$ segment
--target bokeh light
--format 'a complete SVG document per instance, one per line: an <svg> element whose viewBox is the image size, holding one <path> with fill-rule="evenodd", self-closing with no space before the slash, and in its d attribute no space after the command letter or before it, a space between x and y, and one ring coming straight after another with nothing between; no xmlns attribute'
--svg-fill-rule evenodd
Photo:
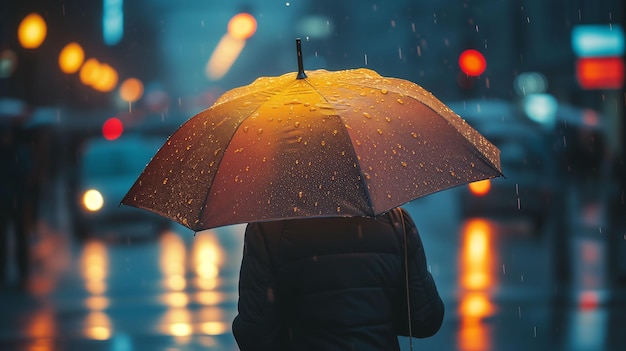
<svg viewBox="0 0 626 351"><path fill-rule="evenodd" d="M257 27L257 23L255 18L251 14L247 13L240 13L231 18L228 24L228 34L234 38L242 40L245 40L253 36L256 31Z"/></svg>
<svg viewBox="0 0 626 351"><path fill-rule="evenodd" d="M42 16L37 13L29 13L21 22L18 28L18 39L23 48L34 49L39 47L45 39L47 34L47 26L45 21Z"/></svg>
<svg viewBox="0 0 626 351"><path fill-rule="evenodd" d="M100 65L99 61L93 58L88 58L84 63L80 69L79 76L80 80L84 85L91 86L98 80Z"/></svg>
<svg viewBox="0 0 626 351"><path fill-rule="evenodd" d="M84 61L85 55L83 48L79 44L75 42L71 42L64 47L61 51L59 57L59 65L61 69L64 73L70 74L78 72Z"/></svg>
<svg viewBox="0 0 626 351"><path fill-rule="evenodd" d="M482 74L486 69L487 65L486 60L482 53L473 49L469 49L462 52L459 58L459 65L462 71L469 76L478 76Z"/></svg>
<svg viewBox="0 0 626 351"><path fill-rule="evenodd" d="M101 64L99 67L97 79L92 83L93 88L98 91L105 92L109 92L113 90L116 86L118 82L118 76L117 72L114 68L107 64Z"/></svg>
<svg viewBox="0 0 626 351"><path fill-rule="evenodd" d="M83 204L86 209L92 212L95 212L99 210L103 207L104 201L103 197L99 191L95 189L90 189L85 192L83 196Z"/></svg>
<svg viewBox="0 0 626 351"><path fill-rule="evenodd" d="M144 90L144 85L139 79L135 78L128 78L121 84L119 93L122 100L130 103L138 100L142 97Z"/></svg>
<svg viewBox="0 0 626 351"><path fill-rule="evenodd" d="M469 188L471 193L477 196L483 196L490 192L491 186L491 180L487 179L486 180L476 181L478 182L473 182L469 184Z"/></svg>
<svg viewBox="0 0 626 351"><path fill-rule="evenodd" d="M108 140L114 140L118 138L122 135L123 131L123 124L120 119L114 117L110 117L112 118L107 119L103 125L102 129L103 137Z"/></svg>
<svg viewBox="0 0 626 351"><path fill-rule="evenodd" d="M4 49L0 54L0 78L7 78L11 76L14 72L17 66L17 56L15 52L9 49Z"/></svg>

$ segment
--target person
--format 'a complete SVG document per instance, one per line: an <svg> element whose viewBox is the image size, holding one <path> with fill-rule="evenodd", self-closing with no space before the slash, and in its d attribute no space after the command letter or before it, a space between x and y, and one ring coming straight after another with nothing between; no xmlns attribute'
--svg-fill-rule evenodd
<svg viewBox="0 0 626 351"><path fill-rule="evenodd" d="M253 350L400 350L398 335L408 336L410 324L412 337L422 338L434 335L443 323L444 306L432 277L428 270L424 250L417 228L407 212L399 207L375 218L358 217L308 218L255 223L247 224L245 235L244 252L240 271L238 313L233 322L232 329L236 342L242 351ZM405 241L407 256L408 275L405 274ZM410 290L408 302L405 295Z"/></svg>

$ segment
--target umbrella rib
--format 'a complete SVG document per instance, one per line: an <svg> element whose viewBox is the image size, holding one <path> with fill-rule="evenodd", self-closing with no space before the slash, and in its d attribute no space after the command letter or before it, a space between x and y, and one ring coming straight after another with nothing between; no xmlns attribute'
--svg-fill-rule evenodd
<svg viewBox="0 0 626 351"><path fill-rule="evenodd" d="M352 139L348 135L347 139L352 147L348 149L353 151L358 175L367 199L368 206L371 211L372 216L375 216L377 214L374 207L374 203L369 190L365 181L365 177L363 175L363 170L359 161L358 160ZM315 86L308 81L311 78L305 78L301 80L305 82L310 86L312 90L316 93L328 104L332 105L332 102L325 97ZM345 122L337 112L336 114L337 116L345 127ZM336 109L333 110L337 111Z"/></svg>
<svg viewBox="0 0 626 351"><path fill-rule="evenodd" d="M220 165L223 160L226 153L232 141L232 137L236 134L243 122L247 119L262 107L269 99L260 103L252 110L246 116L241 118L241 122L236 127L224 149L224 155L217 162L215 169L219 171ZM202 214L204 213L211 190L215 182L211 182L207 191L205 195L204 200L198 214L197 218L202 218ZM266 96L274 96L279 94L294 83L293 81L290 81L282 87L275 90L276 92L272 94L268 94L267 91L258 91L254 93ZM221 102L223 103L227 102L231 102L249 97L249 95L243 95L235 97L234 99ZM203 223L199 222L196 228L202 227ZM213 178L217 177L217 171L215 177Z"/></svg>
<svg viewBox="0 0 626 351"><path fill-rule="evenodd" d="M433 102L428 102L407 94L397 91L389 89L389 92L400 94L406 97L410 98L427 107L434 112L446 120L449 124L453 126L455 131L460 134L462 138L478 152L483 160L487 163L503 177L503 174L493 163L488 156L483 153L476 145L463 135L461 131L458 129L456 124L451 122L449 118L443 114L437 111L436 105L441 105L439 109L447 109L451 111L457 117L462 120L462 118L452 110L435 97L433 95ZM370 89L381 90L381 88L364 84L355 84L348 82L344 82L348 86L364 87ZM479 137L484 138L481 134L472 127L468 125Z"/></svg>

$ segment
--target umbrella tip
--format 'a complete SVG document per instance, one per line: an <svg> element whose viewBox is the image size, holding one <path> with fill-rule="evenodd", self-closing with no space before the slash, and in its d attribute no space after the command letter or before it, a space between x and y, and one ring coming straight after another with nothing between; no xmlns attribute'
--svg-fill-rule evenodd
<svg viewBox="0 0 626 351"><path fill-rule="evenodd" d="M298 73L296 78L298 79L302 79L307 78L307 76L304 71L303 65L302 54L301 43L301 39L297 37L296 42L297 55L298 63Z"/></svg>

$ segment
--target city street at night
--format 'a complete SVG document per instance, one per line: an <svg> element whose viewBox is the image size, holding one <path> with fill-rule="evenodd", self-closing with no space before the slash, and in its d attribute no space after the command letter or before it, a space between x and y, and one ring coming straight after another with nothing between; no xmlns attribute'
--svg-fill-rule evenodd
<svg viewBox="0 0 626 351"><path fill-rule="evenodd" d="M103 240L95 238L80 242L72 239L68 214L61 209L46 205L47 216L38 225L41 233L33 250L35 268L26 293L4 289L0 295L4 317L0 323L0 350L237 350L230 327L236 313L238 272L242 252L244 224L195 233L179 226L152 239L133 240L129 234ZM538 233L529 220L515 219L460 218L457 204L458 188L411 202L406 206L420 229L430 268L446 306L445 320L440 332L432 338L414 340L416 349L462 350L617 350L626 340L620 331L626 320L626 303L623 290L611 290L602 280L607 272L598 259L607 251L599 232L570 232L575 241L552 242L556 225L553 218L547 221L545 229ZM561 285L555 271L555 253L564 252L569 244L571 250L583 250L568 291ZM55 189L52 199L63 202L64 189ZM408 339L400 338L403 349L409 349Z"/></svg>
<svg viewBox="0 0 626 351"><path fill-rule="evenodd" d="M4 0L0 7L0 351L256 351L260 350L616 351L626 350L626 6L623 0L464 0L302 0L296 1Z"/></svg>

